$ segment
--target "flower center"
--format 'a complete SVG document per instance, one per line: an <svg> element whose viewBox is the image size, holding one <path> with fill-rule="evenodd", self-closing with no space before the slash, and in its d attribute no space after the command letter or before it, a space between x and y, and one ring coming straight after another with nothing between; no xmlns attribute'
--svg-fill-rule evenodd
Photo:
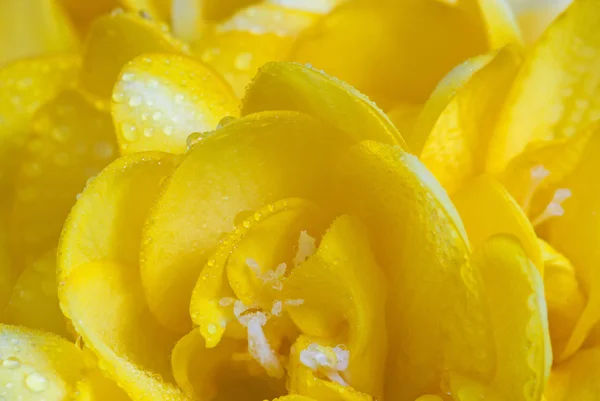
<svg viewBox="0 0 600 401"><path fill-rule="evenodd" d="M244 351L231 353L229 360L243 361L248 368L247 374L281 381L290 392L318 398L323 392L344 393L349 400L370 398L368 394L380 396L385 358L385 295L384 280L371 252L369 243L361 224L347 215L333 220L312 203L297 199L289 199L260 210L238 226L233 233L223 239L222 245L205 267L194 291L191 306L192 318L208 349L219 350L223 341L234 341ZM371 337L377 338L375 347L370 344Z"/></svg>
<svg viewBox="0 0 600 401"><path fill-rule="evenodd" d="M530 220L533 226L536 227L554 217L558 217L564 215L564 210L562 203L567 199L571 197L571 191L566 188L559 188L554 191L552 198L543 211L536 216L530 217ZM530 214L531 204L534 197L541 188L547 177L552 173L541 165L536 165L530 171L530 183L525 196L521 205L526 214Z"/></svg>

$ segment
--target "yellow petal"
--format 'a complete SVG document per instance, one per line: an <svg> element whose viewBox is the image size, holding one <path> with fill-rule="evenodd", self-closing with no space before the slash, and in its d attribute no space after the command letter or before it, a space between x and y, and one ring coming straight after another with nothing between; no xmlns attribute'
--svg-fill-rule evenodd
<svg viewBox="0 0 600 401"><path fill-rule="evenodd" d="M85 378L79 381L76 386L76 394L75 401L103 401L107 400L114 401L130 401L131 399L114 381L104 376L100 371L96 369L88 373Z"/></svg>
<svg viewBox="0 0 600 401"><path fill-rule="evenodd" d="M70 319L77 333L82 336L86 345L98 356L100 366L135 400L158 398L171 401L185 399L172 383L169 356L176 339L157 323L148 310L140 281L138 265L141 227L160 187L160 183L173 169L174 161L172 156L159 153L139 153L116 160L87 186L71 213L65 225L59 248L59 298L64 315Z"/></svg>
<svg viewBox="0 0 600 401"><path fill-rule="evenodd" d="M387 115L406 142L409 149L413 150L413 144L414 130L423 107L422 105L403 103L401 103L394 106L391 110L387 112Z"/></svg>
<svg viewBox="0 0 600 401"><path fill-rule="evenodd" d="M475 251L474 262L481 271L490 308L496 346L497 360L495 375L491 386L507 400L536 401L540 399L552 365L552 352L547 322L547 314L542 277L531 262L524 250L514 237L501 235L493 237L486 241Z"/></svg>
<svg viewBox="0 0 600 401"><path fill-rule="evenodd" d="M117 382L133 400L156 399L171 401L186 400L185 396L173 383L170 367L170 352L175 342L175 337L159 325L147 309L142 288L140 282L138 269L134 266L106 261L100 261L77 266L70 271L59 291L59 295L63 312L72 322L75 329L83 338L87 347L95 353L99 360L99 366Z"/></svg>
<svg viewBox="0 0 600 401"><path fill-rule="evenodd" d="M5 321L5 312L6 306L12 295L14 284L18 276L18 270L17 270L10 254L10 248L8 240L8 236L5 212L3 202L0 200L0 228L0 321Z"/></svg>
<svg viewBox="0 0 600 401"><path fill-rule="evenodd" d="M56 251L53 249L40 257L20 275L13 290L10 302L7 308L5 322L11 324L18 325L58 334L64 337L69 337L66 328L66 322L58 305L56 274Z"/></svg>
<svg viewBox="0 0 600 401"><path fill-rule="evenodd" d="M415 126L415 131L411 137L410 146L411 151L415 154L420 155L423 147L440 116L455 96L458 90L465 86L472 79L475 74L494 60L496 53L487 53L470 58L454 68L443 77L432 92L424 106Z"/></svg>
<svg viewBox="0 0 600 401"><path fill-rule="evenodd" d="M514 10L524 40L527 45L535 42L548 26L573 0L509 0Z"/></svg>
<svg viewBox="0 0 600 401"><path fill-rule="evenodd" d="M16 194L10 224L14 254L24 263L30 263L43 252L55 247L66 216L75 202L77 194L83 189L87 180L95 175L116 156L116 145L114 130L109 114L98 110L75 91L65 91L38 111L32 121L33 131L27 140L16 182Z"/></svg>
<svg viewBox="0 0 600 401"><path fill-rule="evenodd" d="M563 354L564 349L584 308L586 300L575 275L575 271L569 260L555 250L544 241L540 241L542 246L544 262L544 278L545 296L548 310L549 326L555 363L560 362Z"/></svg>
<svg viewBox="0 0 600 401"><path fill-rule="evenodd" d="M572 137L579 129L600 118L600 52L596 50L600 43L600 33L596 28L600 22L600 3L595 0L581 0L573 3L565 13L552 24L530 53L515 81L499 118L497 128L491 140L490 153L488 167L490 171L499 172L531 142Z"/></svg>
<svg viewBox="0 0 600 401"><path fill-rule="evenodd" d="M9 189L4 187L7 183L11 184L13 180L20 150L28 136L31 126L31 119L38 109L54 97L65 87L74 82L79 64L76 56L49 56L32 59L22 60L7 65L0 69L0 81L4 83L0 88L0 158L2 162L0 166L0 189L4 194L8 194Z"/></svg>
<svg viewBox="0 0 600 401"><path fill-rule="evenodd" d="M78 46L78 38L66 15L56 0L7 0L2 2L2 12L0 16L0 66L18 59L45 55L51 53L57 53L75 51Z"/></svg>
<svg viewBox="0 0 600 401"><path fill-rule="evenodd" d="M475 248L480 246L489 238L497 234L509 234L514 236L518 239L525 250L527 255L543 275L543 264L541 250L536 234L530 222L520 207L505 189L492 176L484 175L471 181L453 196L452 200L458 210L467 230L471 244Z"/></svg>
<svg viewBox="0 0 600 401"><path fill-rule="evenodd" d="M402 101L419 103L424 101L437 83L449 69L468 58L484 52L487 46L477 20L463 10L431 0L411 0L391 2L351 2L334 10L301 34L291 56L294 61L307 62L351 84L383 106Z"/></svg>
<svg viewBox="0 0 600 401"><path fill-rule="evenodd" d="M533 217L540 214L547 205L547 192L552 192L558 188L563 180L575 169L580 161L590 139L598 128L595 124L589 128L583 129L571 137L561 139L530 144L523 152L510 161L506 169L500 174L499 179L519 204L524 208L526 213ZM541 168L548 174L540 180L535 177L534 171ZM537 199L535 195L539 195L542 199Z"/></svg>
<svg viewBox="0 0 600 401"><path fill-rule="evenodd" d="M149 152L131 155L117 159L88 184L67 219L61 238L58 255L59 282L65 281L73 269L94 261L117 261L126 265L137 266L139 259L140 240L142 228L150 207L158 194L162 180L172 172L176 162L174 157L165 153Z"/></svg>
<svg viewBox="0 0 600 401"><path fill-rule="evenodd" d="M226 21L217 25L200 40L195 51L202 60L218 71L233 88L238 97L242 97L246 87L261 66L270 61L281 61L287 58L298 33L308 27L317 18L314 14L302 11L289 9L273 4L262 3L241 10Z"/></svg>
<svg viewBox="0 0 600 401"><path fill-rule="evenodd" d="M173 351L172 361L173 367L173 372L179 386L188 394L191 399L213 399L218 394L218 399L242 401L274 398L284 390L282 384L273 379L249 376L242 362L236 362L232 356L236 353L247 352L247 342L224 339L217 348L207 348L202 337L198 331L194 330L179 340Z"/></svg>
<svg viewBox="0 0 600 401"><path fill-rule="evenodd" d="M487 152L489 133L494 129L498 111L502 106L506 94L520 66L520 58L514 50L509 48L501 50L483 67L478 71L460 88L438 117L422 149L420 158L450 194L459 189L465 182L483 171Z"/></svg>
<svg viewBox="0 0 600 401"><path fill-rule="evenodd" d="M288 308L288 313L301 332L308 335L319 336L334 329L333 338L346 346L350 353L349 366L342 374L349 378L349 384L354 390L365 393L377 398L382 398L387 342L385 316L386 288L385 279L370 247L366 230L359 220L346 215L336 219L323 237L316 253L305 262L294 268L286 280L282 293L283 299L303 299L302 305ZM303 394L322 400L319 396L296 389ZM292 384L291 391L295 390Z"/></svg>
<svg viewBox="0 0 600 401"><path fill-rule="evenodd" d="M191 293L200 271L217 245L221 234L228 232L245 217L241 212L255 211L261 207L290 196L314 198L315 194L324 193L327 184L321 179L333 152L348 143L345 135L326 127L307 116L293 112L266 112L245 117L230 123L196 144L173 175L150 215L145 230L141 257L141 274L151 310L165 326L182 332L191 327L188 310ZM233 158L223 157L227 154L236 154Z"/></svg>
<svg viewBox="0 0 600 401"><path fill-rule="evenodd" d="M194 132L205 132L215 129L219 121L226 116L234 116L238 114L237 101L227 84L209 68L183 56L162 54L152 54L138 57L127 64L122 71L113 91L112 113L122 154L156 150L172 153L185 153L187 137Z"/></svg>
<svg viewBox="0 0 600 401"><path fill-rule="evenodd" d="M545 395L547 401L592 401L597 400L600 395L600 382L598 379L598 369L600 365L600 348L594 348L580 351L571 358L554 369L551 375Z"/></svg>
<svg viewBox="0 0 600 401"><path fill-rule="evenodd" d="M129 61L142 54L155 52L174 53L178 54L187 52L186 47L171 36L166 25L161 25L135 13L116 12L99 18L93 23L88 36L83 53L83 64L80 79L81 89L92 98L99 106L108 107L113 87L123 66Z"/></svg>
<svg viewBox="0 0 600 401"><path fill-rule="evenodd" d="M356 141L368 139L376 140L385 143L396 144L406 149L406 144L387 116L370 100L348 84L311 67L295 63L269 63L261 69L247 90L242 107L242 115L268 110L295 110L307 113L345 132Z"/></svg>
<svg viewBox="0 0 600 401"><path fill-rule="evenodd" d="M58 401L66 399L72 396L75 384L84 375L86 368L81 352L74 344L57 335L15 326L0 324L0 385L2 389L0 393L7 400L36 401L42 399L50 401Z"/></svg>
<svg viewBox="0 0 600 401"><path fill-rule="evenodd" d="M508 45L523 45L523 39L516 18L514 14L509 0L476 0L483 22L487 29L486 30L489 44L492 49L498 49Z"/></svg>
<svg viewBox="0 0 600 401"><path fill-rule="evenodd" d="M371 234L371 242L378 262L386 272L389 288L394 289L389 294L387 319L389 338L388 366L386 388L386 399L414 399L421 395L440 393L440 373L445 370L486 378L490 376L494 358L490 328L486 313L486 303L480 278L469 262L470 252L462 222L444 191L418 159L396 148L373 142L362 142L342 157L336 167L337 181L331 190L339 207L362 219Z"/></svg>
<svg viewBox="0 0 600 401"><path fill-rule="evenodd" d="M598 157L600 150L600 138L596 131L588 143L578 165L567 178L560 183L561 187L569 190L572 196L563 203L564 214L549 220L540 230L544 239L571 261L575 269L576 275L587 297L587 303L584 311L563 354L565 358L572 354L581 346L592 327L600 321L600 271L597 267L600 262L599 255L594 251L600 238L600 223L597 211L600 204L600 187L596 173L600 168L600 161Z"/></svg>

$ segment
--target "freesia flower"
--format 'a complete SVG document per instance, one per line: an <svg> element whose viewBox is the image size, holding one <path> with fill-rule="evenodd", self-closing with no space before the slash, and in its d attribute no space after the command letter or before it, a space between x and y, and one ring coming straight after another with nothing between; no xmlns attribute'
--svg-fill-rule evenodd
<svg viewBox="0 0 600 401"><path fill-rule="evenodd" d="M0 329L0 396L8 399L87 400L252 398L298 400L394 398L424 401L484 397L492 399L540 399L548 374L550 358L543 289L529 243L505 236L468 240L461 221L441 186L411 153L415 135L406 135L409 146L379 108L350 86L308 65L281 63L262 65L274 59L309 62L351 82L386 107L400 103L398 123L418 112L439 78L457 63L482 52L524 42L509 8L501 1L422 2L298 1L173 1L135 0L86 2L8 1L1 19L0 68L0 185L3 193L0 206L0 300L2 325ZM55 256L59 232L77 197L77 203L65 225L59 251L57 296ZM580 366L557 368L556 377L570 377ZM563 258L548 248L555 265L563 266ZM508 297L503 290L508 284L515 288ZM398 124L403 135L412 132Z"/></svg>
<svg viewBox="0 0 600 401"><path fill-rule="evenodd" d="M595 383L598 371L597 328L600 317L595 249L598 242L596 212L598 201L596 182L598 151L597 121L600 117L598 105L599 88L597 79L599 38L596 31L600 9L596 1L577 1L552 25L529 52L523 55L518 50L508 48L469 61L449 74L426 105L411 137L414 146L421 158L449 192L463 219L472 244L476 246L490 236L499 233L509 233L518 237L544 278L554 359L553 373L546 396L549 400L595 399L599 391ZM467 78L460 83L454 78L466 71Z"/></svg>

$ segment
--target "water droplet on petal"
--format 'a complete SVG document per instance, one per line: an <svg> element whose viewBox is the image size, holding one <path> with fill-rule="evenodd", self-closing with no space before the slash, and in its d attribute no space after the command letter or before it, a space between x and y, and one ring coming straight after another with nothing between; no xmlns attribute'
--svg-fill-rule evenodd
<svg viewBox="0 0 600 401"><path fill-rule="evenodd" d="M168 136L171 136L173 133L174 128L170 125L167 125L163 127L163 133Z"/></svg>
<svg viewBox="0 0 600 401"><path fill-rule="evenodd" d="M135 95L131 97L129 101L129 106L134 107L141 105L142 101L141 95L140 97L139 95Z"/></svg>
<svg viewBox="0 0 600 401"><path fill-rule="evenodd" d="M124 123L126 124L122 124L121 129L122 127L123 137L128 141L133 142L137 140L138 139L138 135L136 127L132 125L128 124Z"/></svg>
<svg viewBox="0 0 600 401"><path fill-rule="evenodd" d="M237 55L234 62L234 65L236 69L243 71L250 69L253 56L251 53L247 52L242 52Z"/></svg>
<svg viewBox="0 0 600 401"><path fill-rule="evenodd" d="M45 391L48 387L48 383L46 378L40 374L35 372L28 375L25 380L26 387L30 390L37 393Z"/></svg>
<svg viewBox="0 0 600 401"><path fill-rule="evenodd" d="M15 369L21 366L21 364L19 360L15 357L10 357L3 360L2 361L2 367L9 369Z"/></svg>

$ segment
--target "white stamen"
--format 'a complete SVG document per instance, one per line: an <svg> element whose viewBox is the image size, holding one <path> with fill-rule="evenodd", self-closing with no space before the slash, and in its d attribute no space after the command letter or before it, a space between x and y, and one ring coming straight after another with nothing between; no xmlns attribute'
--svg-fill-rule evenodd
<svg viewBox="0 0 600 401"><path fill-rule="evenodd" d="M548 177L550 175L550 171L546 169L543 165L537 165L532 167L530 171L530 184L525 195L522 203L522 207L526 214L528 213L530 206L531 201L535 193L547 176Z"/></svg>
<svg viewBox="0 0 600 401"><path fill-rule="evenodd" d="M218 300L220 306L225 307L232 305L235 301L235 298L229 297L224 297Z"/></svg>
<svg viewBox="0 0 600 401"><path fill-rule="evenodd" d="M305 303L303 299L287 299L286 301L285 299L285 304L289 306L299 306Z"/></svg>
<svg viewBox="0 0 600 401"><path fill-rule="evenodd" d="M532 226L537 226L541 224L554 217L563 216L565 212L564 208L562 207L562 203L567 199L571 197L572 194L570 190L565 188L561 188L556 190L553 197L551 201L542 213L532 221Z"/></svg>
<svg viewBox="0 0 600 401"><path fill-rule="evenodd" d="M316 239L312 237L305 231L301 231L298 242L298 248L295 256L293 260L294 267L296 267L302 263L311 256L313 255L316 249Z"/></svg>
<svg viewBox="0 0 600 401"><path fill-rule="evenodd" d="M268 314L260 311L255 306L248 306L244 304L239 300L236 300L234 304L234 313L239 322L247 328L248 346L248 350L253 359L257 361L265 370L270 377L281 378L285 375L285 371L277 356L271 347L263 331L263 327L267 322L269 318ZM257 309L257 311L253 311L247 312L251 309Z"/></svg>
<svg viewBox="0 0 600 401"><path fill-rule="evenodd" d="M249 268L250 267L257 277L261 275L261 273L262 273L259 265L257 261L251 258L247 258L246 260L246 264Z"/></svg>
<svg viewBox="0 0 600 401"><path fill-rule="evenodd" d="M275 316L279 316L281 314L283 307L283 306L282 302L278 300L279 301L274 301L272 306L271 313L271 314Z"/></svg>
<svg viewBox="0 0 600 401"><path fill-rule="evenodd" d="M326 375L332 381L344 386L349 386L340 374L348 368L350 355L348 350L339 345L334 348L320 345L312 342L307 348L301 351L300 356L301 363L314 371L318 371Z"/></svg>
<svg viewBox="0 0 600 401"><path fill-rule="evenodd" d="M250 267L254 273L257 278L262 281L264 285L269 285L277 291L281 291L283 288L283 281L287 268L286 264L282 263L277 266L275 270L271 269L266 271L263 274L259 265L254 259L248 258L246 261L246 265Z"/></svg>

